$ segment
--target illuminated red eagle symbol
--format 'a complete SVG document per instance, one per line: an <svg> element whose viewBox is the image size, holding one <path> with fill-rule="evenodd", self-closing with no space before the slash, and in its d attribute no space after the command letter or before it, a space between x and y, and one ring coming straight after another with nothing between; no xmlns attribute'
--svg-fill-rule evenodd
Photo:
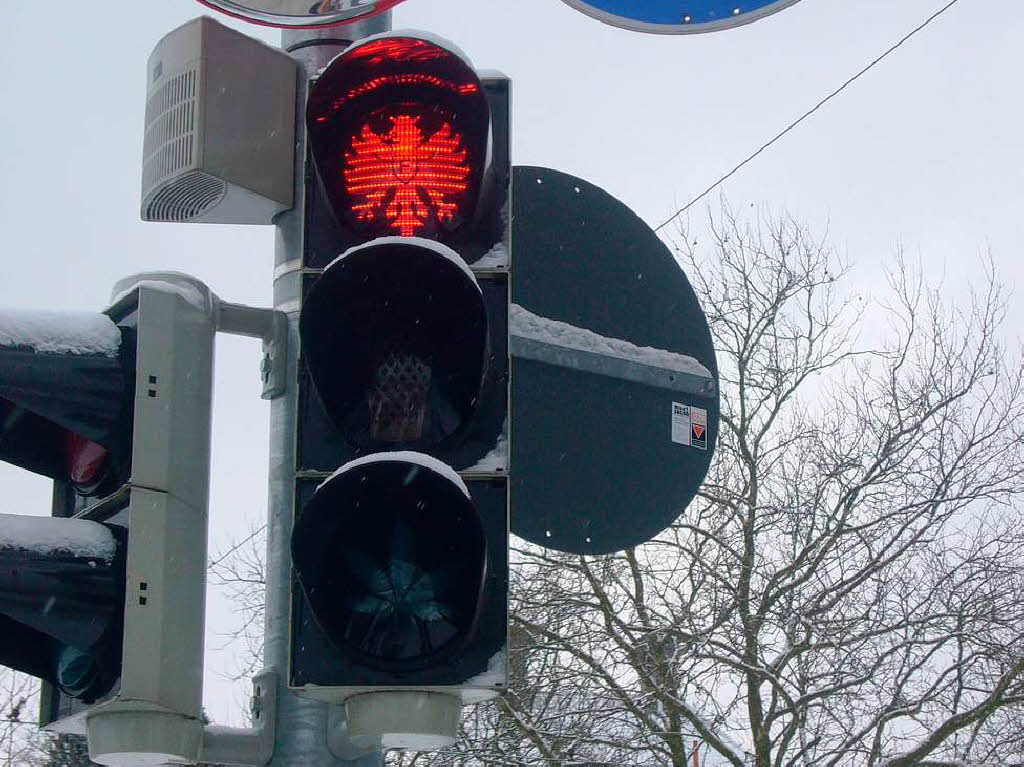
<svg viewBox="0 0 1024 767"><path fill-rule="evenodd" d="M410 107L406 110L388 110L386 114L376 113L365 120L344 156L343 174L346 192L356 201L350 208L358 221L382 223L402 236L412 236L425 227L452 221L464 199L471 170L461 135L452 128L450 120L438 113Z"/></svg>

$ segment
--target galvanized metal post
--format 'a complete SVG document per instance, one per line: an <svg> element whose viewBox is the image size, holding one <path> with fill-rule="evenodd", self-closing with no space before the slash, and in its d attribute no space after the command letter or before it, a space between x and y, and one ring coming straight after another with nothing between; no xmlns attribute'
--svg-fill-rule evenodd
<svg viewBox="0 0 1024 767"><path fill-rule="evenodd" d="M288 314L287 391L271 401L268 524L264 658L265 667L279 669L275 745L271 767L320 767L330 765L357 765L361 767L378 767L382 762L381 754L373 754L354 761L343 761L334 757L327 745L328 704L296 696L286 690L290 642L289 624L291 580L290 538L294 516L295 448L297 393L295 385L298 356L298 310L303 270L302 263L305 197L304 173L306 153L304 116L308 80L354 40L391 29L390 13L386 12L355 24L308 30L284 30L281 45L300 64L296 104L295 191L293 208L277 218L273 299L275 308Z"/></svg>

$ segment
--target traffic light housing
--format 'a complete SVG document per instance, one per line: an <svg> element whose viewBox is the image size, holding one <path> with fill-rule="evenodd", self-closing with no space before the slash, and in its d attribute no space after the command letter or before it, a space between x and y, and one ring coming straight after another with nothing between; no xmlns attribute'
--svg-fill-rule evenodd
<svg viewBox="0 0 1024 767"><path fill-rule="evenodd" d="M335 703L347 725L343 755L385 747L434 747L452 740L459 705L493 696L504 688L507 621L508 437L508 79L498 75L481 79L459 50L426 34L399 33L360 40L336 58L310 87L306 111L308 139L298 389L290 686L299 694ZM392 692L386 707L395 714L384 733L363 715ZM356 721L371 722L367 732L351 728Z"/></svg>
<svg viewBox="0 0 1024 767"><path fill-rule="evenodd" d="M0 388L5 416L3 423L3 459L56 479L54 513L62 518L0 517L0 620L0 662L44 678L41 721L54 731L89 735L91 759L110 765L133 759L155 763L197 759L202 739L202 672L213 338L222 307L204 284L182 275L159 272L117 283L113 305L102 314L3 313L0 319ZM95 466L93 473L79 471L82 465Z"/></svg>
<svg viewBox="0 0 1024 767"><path fill-rule="evenodd" d="M127 537L125 528L86 520L46 518L4 514L0 516L0 663L49 682L65 695L89 704L111 691L120 676Z"/></svg>
<svg viewBox="0 0 1024 767"><path fill-rule="evenodd" d="M0 314L0 459L57 481L83 504L116 491L130 473L135 375L135 328L98 312L7 311ZM43 518L4 514L0 518L0 664L34 675L59 689L66 697L90 704L111 691L120 676L127 545L127 528L87 520Z"/></svg>
<svg viewBox="0 0 1024 767"><path fill-rule="evenodd" d="M115 488L128 476L130 465L135 342L133 328L117 325L103 313L30 311L10 311L0 314L0 444L0 459L72 486L80 495L95 497Z"/></svg>

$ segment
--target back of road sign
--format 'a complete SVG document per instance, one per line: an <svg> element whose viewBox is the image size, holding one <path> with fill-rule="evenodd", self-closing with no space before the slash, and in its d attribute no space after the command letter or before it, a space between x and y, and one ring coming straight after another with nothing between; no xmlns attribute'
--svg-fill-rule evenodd
<svg viewBox="0 0 1024 767"><path fill-rule="evenodd" d="M662 34L687 34L716 31L749 23L794 4L798 0L564 0L571 6L582 12L608 24L635 31Z"/></svg>
<svg viewBox="0 0 1024 767"><path fill-rule="evenodd" d="M707 472L717 437L719 408L717 364L707 321L685 274L657 235L627 207L602 190L582 180L554 170L529 166L514 168L512 224L513 302L547 323L547 342L534 343L512 327L512 437L511 530L525 539L563 551L594 554L619 550L644 542L666 528L690 503ZM679 360L687 356L701 374L680 373Z"/></svg>

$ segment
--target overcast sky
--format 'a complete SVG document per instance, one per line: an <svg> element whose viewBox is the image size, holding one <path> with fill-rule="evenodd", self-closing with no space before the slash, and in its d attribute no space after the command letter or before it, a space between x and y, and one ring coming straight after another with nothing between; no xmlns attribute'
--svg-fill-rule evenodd
<svg viewBox="0 0 1024 767"><path fill-rule="evenodd" d="M610 28L555 0L407 0L393 11L394 28L423 28L453 40L481 68L500 69L513 78L513 161L559 168L601 185L656 225L941 6L946 0L808 0L745 27L699 36L651 36ZM990 249L1001 275L1012 286L1022 281L1021 249L1024 226L1024 115L1020 42L1024 37L1024 5L1018 0L963 0L725 184L722 191L734 205L761 204L802 217L855 263L857 283L870 290L899 243L954 291L978 269L981 254ZM114 281L132 272L165 268L195 274L226 300L268 306L271 296L272 228L143 223L138 214L146 61L154 45L168 31L208 10L192 0L33 3L3 2L6 41L0 49L0 147L0 227L5 243L0 265L0 307L102 310ZM218 340L210 551L223 550L265 515L268 408L259 398L259 343L222 337ZM240 694L220 678L233 669L231 650L216 651L233 622L229 604L213 593L209 602L206 707L218 723L241 722ZM0 464L5 513L48 514L49 482ZM279 32L250 26L246 31L276 45ZM1011 316L1018 325L1024 318L1016 298Z"/></svg>

